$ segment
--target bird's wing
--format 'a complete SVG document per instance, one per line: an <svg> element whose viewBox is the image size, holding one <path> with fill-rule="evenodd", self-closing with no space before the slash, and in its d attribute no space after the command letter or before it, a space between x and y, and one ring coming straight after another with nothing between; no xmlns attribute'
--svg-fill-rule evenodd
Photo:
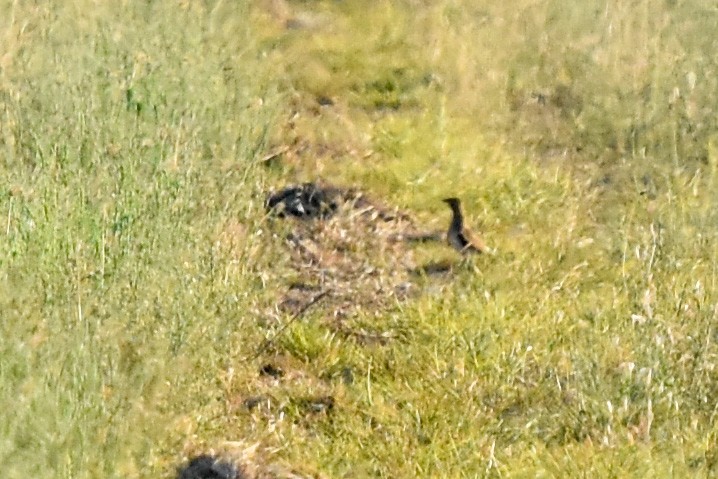
<svg viewBox="0 0 718 479"><path fill-rule="evenodd" d="M466 249L474 249L479 252L486 253L490 251L488 247L481 236L477 235L466 229L462 232L468 242Z"/></svg>

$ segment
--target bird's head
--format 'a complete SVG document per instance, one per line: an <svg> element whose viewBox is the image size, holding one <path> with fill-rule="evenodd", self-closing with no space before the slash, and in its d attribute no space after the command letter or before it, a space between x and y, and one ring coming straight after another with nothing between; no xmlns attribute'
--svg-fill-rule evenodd
<svg viewBox="0 0 718 479"><path fill-rule="evenodd" d="M447 203L450 207L455 208L459 207L460 202L459 198L451 197L450 198L446 198L442 200L443 202Z"/></svg>

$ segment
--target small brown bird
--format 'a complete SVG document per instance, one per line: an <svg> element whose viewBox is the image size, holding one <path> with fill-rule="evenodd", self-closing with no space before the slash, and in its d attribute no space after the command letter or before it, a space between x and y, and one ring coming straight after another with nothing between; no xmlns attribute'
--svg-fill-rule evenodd
<svg viewBox="0 0 718 479"><path fill-rule="evenodd" d="M462 254L475 253L486 253L488 248L481 238L473 234L468 230L464 228L460 200L454 197L441 200L448 204L453 213L452 218L446 237L448 242L451 246Z"/></svg>

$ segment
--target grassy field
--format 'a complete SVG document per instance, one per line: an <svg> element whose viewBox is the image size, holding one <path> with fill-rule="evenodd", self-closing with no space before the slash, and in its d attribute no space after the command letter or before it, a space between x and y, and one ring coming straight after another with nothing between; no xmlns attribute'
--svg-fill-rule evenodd
<svg viewBox="0 0 718 479"><path fill-rule="evenodd" d="M716 271L718 212L718 59L718 9L701 1L478 2L466 0L282 1L39 2L0 1L0 459L4 478L171 478L188 455L219 451L261 477L710 477L718 470L718 351ZM298 181L316 181L361 190L374 204L402 211L419 229L442 230L450 218L441 197L461 196L470 222L497 252L460 263L457 254L444 245L389 244L377 224L346 211L326 223L267 219L263 205L267 192ZM298 317L282 306L298 283L331 293ZM306 269L286 237L299 230L327 268ZM407 268L436 260L457 261L451 273L440 277L412 276Z"/></svg>

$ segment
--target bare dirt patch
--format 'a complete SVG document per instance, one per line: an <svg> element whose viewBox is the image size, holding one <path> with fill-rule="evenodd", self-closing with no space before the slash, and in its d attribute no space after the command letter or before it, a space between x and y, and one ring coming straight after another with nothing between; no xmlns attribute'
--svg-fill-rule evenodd
<svg viewBox="0 0 718 479"><path fill-rule="evenodd" d="M417 279L425 274L451 272L451 264L438 268L418 265L413 250L415 241L442 241L442 233L421 231L409 213L384 205L356 190L312 183L290 186L269 195L266 205L273 222L291 221L290 232L285 234L283 244L290 251L292 269L296 272L295 280L286 285L286 290L278 305L280 310L293 315L322 291L328 291L327 295L316 307L321 309L326 317L334 320L328 322L329 327L341 335L361 342L384 343L393 337L382 332L350 327L347 320L361 315L381 313L418 292Z"/></svg>

